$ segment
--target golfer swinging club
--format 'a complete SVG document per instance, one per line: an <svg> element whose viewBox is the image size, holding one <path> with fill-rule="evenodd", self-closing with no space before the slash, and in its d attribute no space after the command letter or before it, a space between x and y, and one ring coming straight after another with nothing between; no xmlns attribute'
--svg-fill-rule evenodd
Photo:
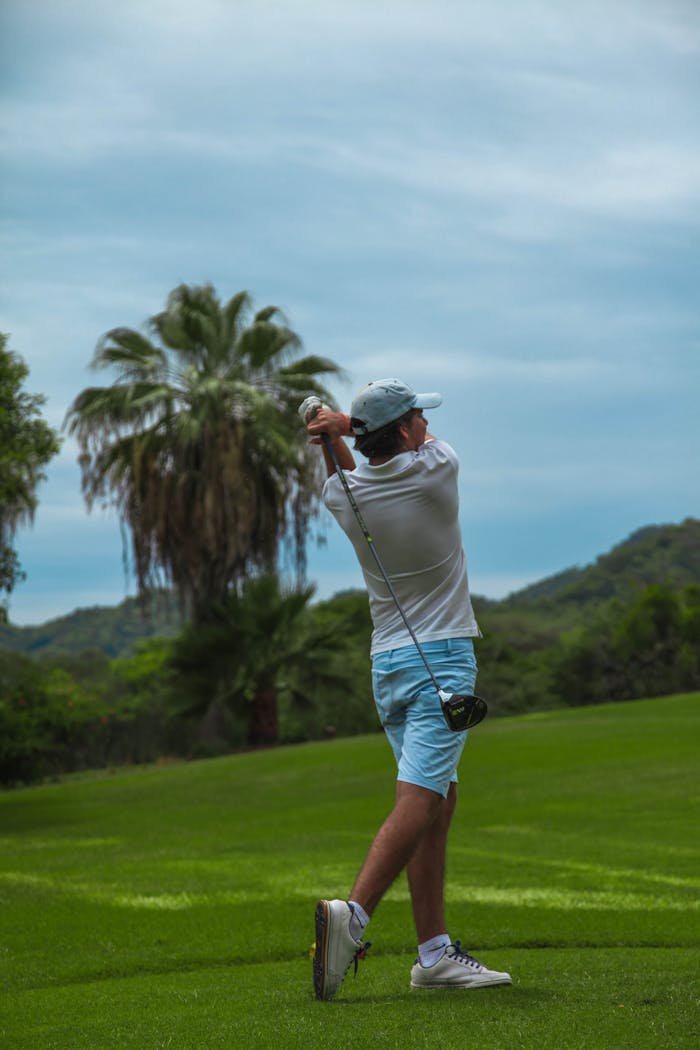
<svg viewBox="0 0 700 1050"><path fill-rule="evenodd" d="M512 983L508 973L489 970L461 948L447 933L443 898L447 835L457 799L457 768L468 732L455 732L447 725L433 681L398 609L398 599L442 688L471 695L477 675L472 638L480 633L469 597L466 562L458 521L458 459L452 447L428 433L423 411L441 405L440 394L417 394L397 378L370 382L353 400L350 418L309 399L299 408L313 442L321 445L328 472L322 499L354 546L368 591L373 627L371 650L373 690L378 713L398 765L395 807L377 832L347 900L319 900L315 913L316 939L313 974L316 999L333 999L351 964L365 955L362 936L376 907L399 873L406 868L420 955L411 971L412 988L471 988ZM372 536L364 535L337 473L338 465ZM371 545L376 541L394 590L393 597L377 568ZM358 466L342 437L354 434L355 448L368 460Z"/></svg>

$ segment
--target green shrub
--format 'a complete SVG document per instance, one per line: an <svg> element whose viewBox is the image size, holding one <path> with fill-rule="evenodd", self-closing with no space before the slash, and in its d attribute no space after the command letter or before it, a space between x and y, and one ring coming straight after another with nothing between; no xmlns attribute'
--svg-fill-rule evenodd
<svg viewBox="0 0 700 1050"><path fill-rule="evenodd" d="M85 660L57 657L39 662L21 654L0 651L0 783L10 784L25 783L76 770L152 760L171 752L171 717L167 710L162 669L166 658L167 642L148 642L143 651L126 660L102 661Z"/></svg>

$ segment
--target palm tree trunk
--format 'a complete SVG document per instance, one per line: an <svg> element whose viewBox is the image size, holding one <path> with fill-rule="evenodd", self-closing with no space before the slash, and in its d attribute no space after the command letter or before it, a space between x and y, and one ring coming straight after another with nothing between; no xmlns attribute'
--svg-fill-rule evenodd
<svg viewBox="0 0 700 1050"><path fill-rule="evenodd" d="M227 749L226 732L223 712L218 698L210 702L197 730L197 743L203 746L212 753L224 753Z"/></svg>
<svg viewBox="0 0 700 1050"><path fill-rule="evenodd" d="M270 686L259 686L256 690L251 706L248 731L248 742L254 746L271 746L278 743L279 735L277 700L276 690Z"/></svg>

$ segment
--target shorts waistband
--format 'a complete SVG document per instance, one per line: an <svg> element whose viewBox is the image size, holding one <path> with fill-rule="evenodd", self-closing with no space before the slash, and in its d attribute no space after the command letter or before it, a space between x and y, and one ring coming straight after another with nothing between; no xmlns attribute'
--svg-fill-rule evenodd
<svg viewBox="0 0 700 1050"><path fill-rule="evenodd" d="M425 653L430 654L443 653L447 654L473 649L473 638L468 636L463 636L452 638L432 640L419 643ZM393 649L383 650L373 655L373 659L384 657L400 657L405 654L418 651L414 643Z"/></svg>

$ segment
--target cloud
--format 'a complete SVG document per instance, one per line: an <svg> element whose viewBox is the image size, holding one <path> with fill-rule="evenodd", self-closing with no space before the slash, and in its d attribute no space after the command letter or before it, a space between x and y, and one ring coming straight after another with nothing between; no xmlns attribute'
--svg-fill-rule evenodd
<svg viewBox="0 0 700 1050"><path fill-rule="evenodd" d="M51 55L45 76L56 89L11 97L5 116L6 157L44 159L72 170L105 156L128 164L128 157L214 161L234 170L242 165L292 165L323 174L450 200L475 205L474 226L499 238L539 242L565 235L564 214L658 220L660 211L674 217L700 197L700 148L686 142L695 114L685 116L680 85L661 68L645 80L637 75L639 46L659 56L659 40L650 33L668 27L663 39L675 58L682 14L686 48L699 39L683 7L648 22L642 10L614 4L606 7L603 32L598 12L554 12L550 4L508 5L505 12L481 4L442 3L431 9L420 3L356 4L347 9L316 3L276 3L274 23L269 8L245 4L234 9L212 0L194 15L185 4L119 5L119 18L104 8L99 18L82 4L67 5L54 24L75 24L77 43ZM393 64L402 61L402 45L414 50L419 43L425 56L418 82L396 91ZM80 49L79 40L91 31L98 48ZM358 73L367 62L376 75L365 82ZM610 39L621 69L610 66ZM658 112L654 102L659 92L668 103ZM243 100L253 93L258 112ZM407 104L416 117L406 121ZM131 75L123 76L127 56Z"/></svg>
<svg viewBox="0 0 700 1050"><path fill-rule="evenodd" d="M437 382L499 382L504 381L553 384L598 383L610 377L619 369L615 362L591 357L532 358L526 359L475 352L466 349L449 351L397 348L382 348L380 353L375 352L354 356L353 369L356 374L375 375L378 367L388 374L404 374L412 372L432 377Z"/></svg>
<svg viewBox="0 0 700 1050"><path fill-rule="evenodd" d="M406 139L389 141L382 135L359 142L308 140L303 144L308 164L319 164L339 174L382 180L418 191L492 204L496 213L475 223L498 234L539 241L569 232L561 222L561 211L571 210L599 217L617 217L657 222L664 211L673 216L700 199L700 149L661 142L629 142L623 147L600 146L595 154L572 162L565 154L531 157L520 156L505 144L497 148L468 142L438 149ZM508 212L517 214L518 205L526 205L527 213L512 231L499 215L501 202L507 202Z"/></svg>
<svg viewBox="0 0 700 1050"><path fill-rule="evenodd" d="M487 389L499 392L498 398L506 398L514 390L536 389L539 398L562 391L580 396L584 392L610 397L614 393L630 396L635 392L659 390L672 387L689 374L686 363L669 357L663 369L644 367L637 346L631 346L627 352L619 350L612 357L606 340L599 354L582 355L555 348L547 355L531 351L530 355L516 356L466 347L449 350L404 346L355 351L352 357L353 388L373 377L400 375L414 386L440 386L447 391L459 387ZM348 360L349 352L330 350L341 360ZM555 331L566 330L560 324Z"/></svg>

